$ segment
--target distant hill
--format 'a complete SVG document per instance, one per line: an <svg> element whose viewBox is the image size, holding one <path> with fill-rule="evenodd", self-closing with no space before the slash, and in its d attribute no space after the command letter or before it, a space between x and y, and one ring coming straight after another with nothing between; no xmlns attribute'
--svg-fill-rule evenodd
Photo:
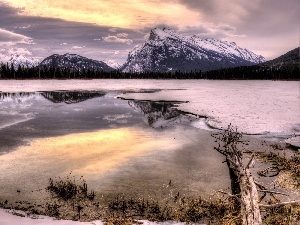
<svg viewBox="0 0 300 225"><path fill-rule="evenodd" d="M287 64L299 64L300 62L300 47L296 48L272 60L270 60L262 64L263 65L273 66Z"/></svg>
<svg viewBox="0 0 300 225"><path fill-rule="evenodd" d="M228 68L217 70L209 71L202 75L202 78L213 79L263 79L296 80L300 80L300 64L299 51L299 47L298 47L272 60L267 61L263 63L251 66L245 66L232 68Z"/></svg>
<svg viewBox="0 0 300 225"><path fill-rule="evenodd" d="M48 68L61 68L59 69L65 68L72 69L76 71L90 70L93 71L103 71L108 72L116 70L105 63L101 61L94 60L75 54L67 54L69 53L62 55L55 54L48 57L43 60L38 66L41 68L45 67Z"/></svg>

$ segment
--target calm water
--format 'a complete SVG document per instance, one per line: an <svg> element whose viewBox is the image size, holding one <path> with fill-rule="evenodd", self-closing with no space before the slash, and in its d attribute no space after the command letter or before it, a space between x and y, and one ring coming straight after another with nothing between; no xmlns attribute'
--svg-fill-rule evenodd
<svg viewBox="0 0 300 225"><path fill-rule="evenodd" d="M225 189L230 186L227 167L222 156L213 149L215 143L208 130L214 127L220 129L224 128L230 123L242 132L265 138L284 142L288 138L294 138L296 143L300 143L299 90L299 82L273 81L257 81L161 80L54 80L4 81L0 82L0 176L0 201L8 199L34 199L44 197L37 190L45 188L50 177L66 176L71 173L76 178L83 176L91 188L99 195L122 193L134 196L150 196L159 197L167 191L166 187L171 180L174 188L191 195L208 194L214 190ZM182 112L188 112L203 117L199 118ZM116 98L120 95L124 100Z"/></svg>
<svg viewBox="0 0 300 225"><path fill-rule="evenodd" d="M174 187L189 195L208 194L214 190L225 189L230 186L227 165L221 163L225 159L212 148L214 141L210 136L209 132L191 126L200 120L194 116L175 109L181 102L162 102L123 100L115 97L125 92L117 91L49 91L48 92L0 93L0 134L1 138L0 153L0 201L7 199L17 200L21 199L34 200L44 196L36 190L45 189L49 178L64 177L71 173L76 178L84 177L91 188L102 194L110 194L123 193L134 196L145 196L158 197L166 192L165 188L171 180ZM145 91L153 93L159 90Z"/></svg>

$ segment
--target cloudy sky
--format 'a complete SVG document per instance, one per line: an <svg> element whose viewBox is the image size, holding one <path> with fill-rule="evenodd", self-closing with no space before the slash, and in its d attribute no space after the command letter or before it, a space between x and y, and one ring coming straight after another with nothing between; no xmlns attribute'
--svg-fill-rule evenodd
<svg viewBox="0 0 300 225"><path fill-rule="evenodd" d="M40 60L52 54L74 53L97 60L105 61L109 60L122 64L126 59L129 51L137 45L141 45L152 28L159 27L166 27L174 29L185 35L197 35L203 38L210 37L235 42L241 47L246 48L269 59L276 57L299 46L300 16L300 0L294 0L171 0L37 0L0 0L0 55L10 55L16 53L36 58Z"/></svg>

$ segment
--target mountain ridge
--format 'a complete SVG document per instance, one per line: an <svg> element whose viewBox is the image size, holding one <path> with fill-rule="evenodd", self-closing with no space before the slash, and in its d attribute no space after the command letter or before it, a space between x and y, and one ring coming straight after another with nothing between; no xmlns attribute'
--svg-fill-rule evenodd
<svg viewBox="0 0 300 225"><path fill-rule="evenodd" d="M59 69L66 68L72 68L72 69L80 71L85 70L102 71L109 72L115 70L115 69L109 66L105 63L104 62L91 59L81 56L77 54L71 54L67 53L62 55L56 54L51 55L44 59L38 66L38 67L43 68L41 67L46 67L61 68Z"/></svg>
<svg viewBox="0 0 300 225"><path fill-rule="evenodd" d="M233 42L223 42L212 38L206 39L201 39L197 36L187 37L180 34L173 30L165 28L163 29L156 28L151 30L149 37L142 46L136 48L129 52L127 60L121 68L122 72L166 72L181 71L188 72L196 70L200 70L205 71L222 68L249 65L265 62L264 57L255 54L249 50L240 48Z"/></svg>
<svg viewBox="0 0 300 225"><path fill-rule="evenodd" d="M9 65L13 65L14 67L14 69L16 69L20 66L27 67L33 67L37 66L40 62L38 59L34 59L34 58L23 55L15 54L13 54L9 56L2 54L0 54L0 62L4 63L8 63Z"/></svg>
<svg viewBox="0 0 300 225"><path fill-rule="evenodd" d="M263 65L272 65L287 64L300 64L300 47L298 47L296 48L291 50L271 60L269 60L264 63L261 64Z"/></svg>

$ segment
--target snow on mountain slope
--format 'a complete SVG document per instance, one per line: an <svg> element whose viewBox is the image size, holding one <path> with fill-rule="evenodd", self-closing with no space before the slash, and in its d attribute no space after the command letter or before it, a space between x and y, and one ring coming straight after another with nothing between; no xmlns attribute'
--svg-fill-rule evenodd
<svg viewBox="0 0 300 225"><path fill-rule="evenodd" d="M113 60L107 60L103 62L105 63L109 66L117 70L118 69L122 66L121 65Z"/></svg>
<svg viewBox="0 0 300 225"><path fill-rule="evenodd" d="M86 58L76 54L67 54L69 53L62 55L55 54L48 57L43 60L39 65L39 67L44 67L44 66L48 67L63 68L72 68L80 71L84 69L88 70L96 70L111 71L115 70L113 68L109 66L105 63L101 61L94 60Z"/></svg>
<svg viewBox="0 0 300 225"><path fill-rule="evenodd" d="M7 56L3 54L0 54L0 62L4 63L8 63L9 65L13 64L15 69L17 69L20 64L20 66L29 67L33 67L38 65L39 64L39 60L35 59L31 57L23 56L25 55L12 54L11 56Z"/></svg>
<svg viewBox="0 0 300 225"><path fill-rule="evenodd" d="M246 49L243 49L237 46L235 42L230 42L217 40L212 38L202 39L196 36L193 36L188 40L192 43L202 48L205 48L209 50L212 50L225 55L230 58L232 58L239 57L243 59L251 62L257 64L265 61L264 57L257 55L250 51Z"/></svg>
<svg viewBox="0 0 300 225"><path fill-rule="evenodd" d="M130 52L127 60L121 68L123 72L151 72L149 71L159 72L178 71L178 70L187 72L195 70L200 70L205 71L222 68L256 64L266 61L263 57L255 54L247 49L242 49L232 42L221 41L213 39L201 39L197 36L187 37L182 35L171 29L162 29L156 28L151 31L148 39L141 47L137 47Z"/></svg>

